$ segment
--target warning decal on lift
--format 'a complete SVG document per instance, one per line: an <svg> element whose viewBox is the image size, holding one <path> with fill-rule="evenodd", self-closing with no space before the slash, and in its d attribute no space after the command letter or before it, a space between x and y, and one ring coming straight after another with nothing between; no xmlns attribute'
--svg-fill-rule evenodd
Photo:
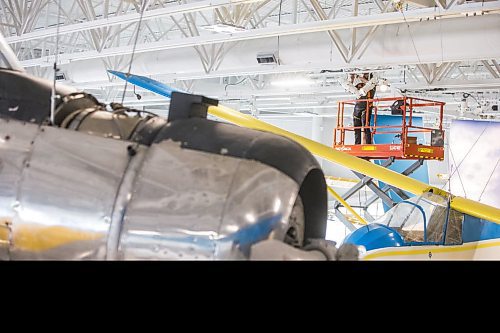
<svg viewBox="0 0 500 333"><path fill-rule="evenodd" d="M427 148L418 148L418 150L417 148L418 152L427 153L433 153L433 149Z"/></svg>

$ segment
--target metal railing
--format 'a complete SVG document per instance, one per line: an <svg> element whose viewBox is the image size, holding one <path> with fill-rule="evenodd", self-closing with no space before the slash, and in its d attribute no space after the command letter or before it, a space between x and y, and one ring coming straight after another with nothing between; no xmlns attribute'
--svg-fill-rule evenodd
<svg viewBox="0 0 500 333"><path fill-rule="evenodd" d="M415 133L430 132L437 129L442 131L442 125L445 102L435 101L412 97L403 96L405 97L396 97L372 99L354 100L338 101L338 110L337 125L334 131L334 146L345 144L345 137L346 131L351 131L360 130L363 134L365 129L369 129L372 137L376 134L399 134L403 145L406 145L408 141L408 133ZM434 128L418 126L413 125L413 117L416 108L435 107L439 109L439 124L438 128ZM372 108L372 112L365 112L364 124L369 124L364 126L344 126L345 114L346 106L353 106L361 102L366 103L366 111ZM391 111L391 106L397 101L402 101L401 110L401 125L377 125L377 116L381 110L387 109ZM370 125L371 115L373 113L373 125ZM386 102L392 102L390 105Z"/></svg>

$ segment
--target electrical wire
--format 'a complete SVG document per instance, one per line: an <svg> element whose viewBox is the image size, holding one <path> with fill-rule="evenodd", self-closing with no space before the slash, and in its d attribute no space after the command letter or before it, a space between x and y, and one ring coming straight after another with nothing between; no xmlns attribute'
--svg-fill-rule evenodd
<svg viewBox="0 0 500 333"><path fill-rule="evenodd" d="M57 2L58 8L57 22L56 35L56 46L54 62L53 67L54 73L52 90L51 91L51 99L50 120L50 124L53 125L54 123L55 112L56 96L56 81L58 69L57 66L59 50L60 25L61 9L61 1Z"/></svg>
<svg viewBox="0 0 500 333"><path fill-rule="evenodd" d="M403 16L405 22L407 26L408 31L410 36L411 41L417 57L419 64L422 65L422 63L417 50L410 28L408 21L407 21L404 13L403 8L401 8L401 12Z"/></svg>
<svg viewBox="0 0 500 333"><path fill-rule="evenodd" d="M145 110L129 109L128 109L124 111L126 111L127 112L134 112L139 114L140 117L142 113L148 114L154 117L160 117L159 115L153 112Z"/></svg>
<svg viewBox="0 0 500 333"><path fill-rule="evenodd" d="M230 83L226 84L224 89L227 94L227 87L230 85L238 85L242 83L249 78L247 77L246 77L242 79L238 82L234 83Z"/></svg>
<svg viewBox="0 0 500 333"><path fill-rule="evenodd" d="M462 97L465 98L472 97L476 102L476 103L480 104L478 100L475 96L470 93L463 93Z"/></svg>
<svg viewBox="0 0 500 333"><path fill-rule="evenodd" d="M142 21L145 10L149 2L149 0L144 0L141 4L141 12L138 24L135 38L133 48L129 65L127 73L127 79L130 74L135 53L141 26ZM125 80L125 83L121 101L122 106L123 104L127 87L128 84L128 80Z"/></svg>
<svg viewBox="0 0 500 333"><path fill-rule="evenodd" d="M449 177L448 182L450 182L451 176L456 172L457 174L464 193L464 197L467 198L467 196L464 184L463 183L462 178L460 174L460 172L458 172L459 167L458 165L455 169L455 170ZM452 151L450 148L450 155L452 159L454 164L456 165L456 162ZM443 190L446 185L446 182L445 184L442 188Z"/></svg>
<svg viewBox="0 0 500 333"><path fill-rule="evenodd" d="M443 39L442 24L442 20L440 20L439 28L440 30L440 37L441 55L441 63L445 62L444 61L444 56ZM440 12L441 10L438 5L438 13L441 14Z"/></svg>
<svg viewBox="0 0 500 333"><path fill-rule="evenodd" d="M280 54L280 37L278 34L277 39L277 52L278 58L277 56L278 65L281 65ZM281 21L282 5L283 0L280 0L279 9L278 22L278 26L282 25L281 24Z"/></svg>
<svg viewBox="0 0 500 333"><path fill-rule="evenodd" d="M481 133L469 149L465 155L455 169L450 175L447 181L440 189L444 189L447 184L451 181L451 178L456 172L458 175L461 183L462 181L460 175L459 171L458 173L459 168L468 156L481 137L483 135L487 128L487 126L486 125ZM454 158L453 153L451 149L449 149L450 155L452 158L454 163L456 164L456 162ZM464 190L464 195L465 193L465 188ZM463 188L463 184L462 182L462 186Z"/></svg>

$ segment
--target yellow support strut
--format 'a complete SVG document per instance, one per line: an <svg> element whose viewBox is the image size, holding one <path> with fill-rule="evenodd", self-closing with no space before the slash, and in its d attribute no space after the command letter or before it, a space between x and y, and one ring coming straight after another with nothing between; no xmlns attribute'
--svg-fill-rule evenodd
<svg viewBox="0 0 500 333"><path fill-rule="evenodd" d="M266 131L287 137L301 144L312 153L327 160L392 185L416 195L420 195L432 189L434 193L444 195L449 195L449 193L414 179L377 165L370 162L333 149L327 146L259 120L253 117L223 106L210 106L207 111L212 115L243 127ZM464 198L460 197L453 197L451 203L451 207L456 210L478 218L500 224L500 209Z"/></svg>
<svg viewBox="0 0 500 333"><path fill-rule="evenodd" d="M367 225L368 223L346 202L338 193L334 191L331 187L327 186L327 190L332 194L337 201L338 201L348 210L356 217L361 224L363 224Z"/></svg>

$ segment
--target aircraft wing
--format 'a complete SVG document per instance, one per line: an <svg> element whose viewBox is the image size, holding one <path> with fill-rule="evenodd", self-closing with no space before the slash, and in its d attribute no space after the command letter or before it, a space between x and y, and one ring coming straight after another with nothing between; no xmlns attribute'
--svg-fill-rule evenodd
<svg viewBox="0 0 500 333"><path fill-rule="evenodd" d="M148 90L158 94L166 97L171 98L171 94L175 91L180 91L170 87L165 84L147 77L132 74L128 74L123 72L108 70L109 73L114 75L130 83Z"/></svg>

